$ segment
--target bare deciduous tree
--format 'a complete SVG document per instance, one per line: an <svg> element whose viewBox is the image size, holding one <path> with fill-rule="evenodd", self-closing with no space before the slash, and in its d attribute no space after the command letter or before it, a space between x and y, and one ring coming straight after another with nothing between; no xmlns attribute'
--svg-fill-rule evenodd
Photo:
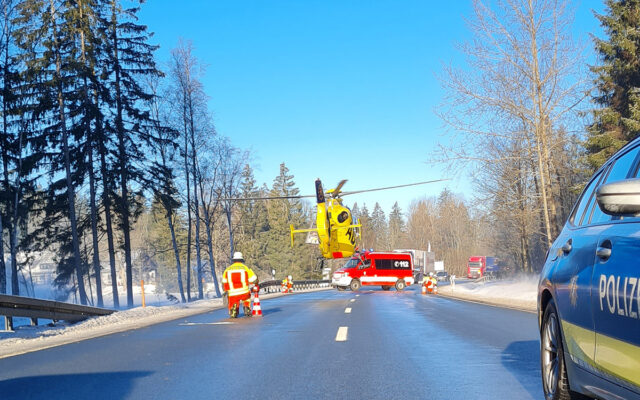
<svg viewBox="0 0 640 400"><path fill-rule="evenodd" d="M497 209L504 208L524 214L516 219L520 225L518 241L530 240L533 232L530 219L538 212L543 232L537 232L547 249L557 234L567 212L563 207L570 202L562 198L573 194L569 191L562 191L560 185L574 179L566 176L573 172L570 158L564 157L575 138L566 127L584 126L578 119L579 106L587 94L585 74L580 69L582 55L568 33L573 18L565 0L499 0L494 3L475 0L473 4L473 15L468 24L474 39L460 47L467 61L466 69L446 67L442 81L448 95L437 113L452 130L451 143L441 146L445 161L462 166L473 165L482 195ZM521 246L521 254L528 250Z"/></svg>

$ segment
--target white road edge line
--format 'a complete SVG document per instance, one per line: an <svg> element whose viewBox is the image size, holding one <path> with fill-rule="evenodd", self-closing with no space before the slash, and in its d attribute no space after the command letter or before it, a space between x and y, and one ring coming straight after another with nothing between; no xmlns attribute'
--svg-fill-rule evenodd
<svg viewBox="0 0 640 400"><path fill-rule="evenodd" d="M347 307L344 312L347 313L351 313L351 310L353 310L349 307Z"/></svg>
<svg viewBox="0 0 640 400"><path fill-rule="evenodd" d="M337 332L337 334L335 340L335 341L340 342L347 341L348 327L344 326L340 326Z"/></svg>

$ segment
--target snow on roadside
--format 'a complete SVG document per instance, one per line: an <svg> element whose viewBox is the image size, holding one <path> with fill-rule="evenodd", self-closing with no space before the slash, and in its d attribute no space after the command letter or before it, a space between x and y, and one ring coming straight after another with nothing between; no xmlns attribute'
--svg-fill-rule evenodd
<svg viewBox="0 0 640 400"><path fill-rule="evenodd" d="M65 322L59 323L54 326L47 325L31 326L18 326L14 332L0 331L0 358L21 354L32 351L80 341L86 339L143 327L166 321L177 319L209 311L222 307L222 299L196 301L192 303L158 307L154 306L140 307L114 313L107 316L95 317L73 324Z"/></svg>
<svg viewBox="0 0 640 400"><path fill-rule="evenodd" d="M529 311L535 311L536 307L538 282L539 278L536 276L523 276L523 277L485 282L460 282L455 284L455 286L448 285L438 287L438 291L442 295L464 299L484 302L497 305L525 309Z"/></svg>

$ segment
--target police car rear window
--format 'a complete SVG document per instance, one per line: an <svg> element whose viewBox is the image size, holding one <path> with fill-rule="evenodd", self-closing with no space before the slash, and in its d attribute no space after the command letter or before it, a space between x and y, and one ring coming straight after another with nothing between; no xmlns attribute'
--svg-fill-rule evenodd
<svg viewBox="0 0 640 400"><path fill-rule="evenodd" d="M573 213L570 219L570 222L575 225L581 225L582 217L590 202L592 197L593 192L599 181L602 174L597 174L592 180L589 185L584 191L577 205L574 209Z"/></svg>
<svg viewBox="0 0 640 400"><path fill-rule="evenodd" d="M401 269L410 269L411 265L409 261L405 259L376 259L375 262L376 269L392 270Z"/></svg>

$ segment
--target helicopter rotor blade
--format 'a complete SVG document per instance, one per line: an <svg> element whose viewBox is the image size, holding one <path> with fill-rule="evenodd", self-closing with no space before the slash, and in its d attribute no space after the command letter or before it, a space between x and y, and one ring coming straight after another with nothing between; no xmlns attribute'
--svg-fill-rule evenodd
<svg viewBox="0 0 640 400"><path fill-rule="evenodd" d="M398 185L386 187L369 189L353 191L345 192L342 193L342 196L350 195L355 194L369 192L385 190L400 188L428 184L434 183L451 180L449 178L445 178L443 179L434 180L428 181L419 182L408 184Z"/></svg>
<svg viewBox="0 0 640 400"><path fill-rule="evenodd" d="M331 195L333 198L338 197L341 192L341 189L347 181L346 179L342 179L335 188L328 191L327 193Z"/></svg>
<svg viewBox="0 0 640 400"><path fill-rule="evenodd" d="M290 199L315 198L317 195L295 195L293 196L276 196L254 197L248 197L226 198L220 198L221 201L241 201L264 200L269 200Z"/></svg>
<svg viewBox="0 0 640 400"><path fill-rule="evenodd" d="M355 194L369 192L407 187L427 184L451 180L449 177L444 179L441 179L407 184L378 188L369 189L345 192L340 192L339 190L346 182L346 180L341 180L337 187L327 192L329 194L333 197L338 197ZM293 199L312 198L316 198L316 194L311 195L304 195L282 196L245 197L225 198L220 198L221 201L237 201L270 200Z"/></svg>

